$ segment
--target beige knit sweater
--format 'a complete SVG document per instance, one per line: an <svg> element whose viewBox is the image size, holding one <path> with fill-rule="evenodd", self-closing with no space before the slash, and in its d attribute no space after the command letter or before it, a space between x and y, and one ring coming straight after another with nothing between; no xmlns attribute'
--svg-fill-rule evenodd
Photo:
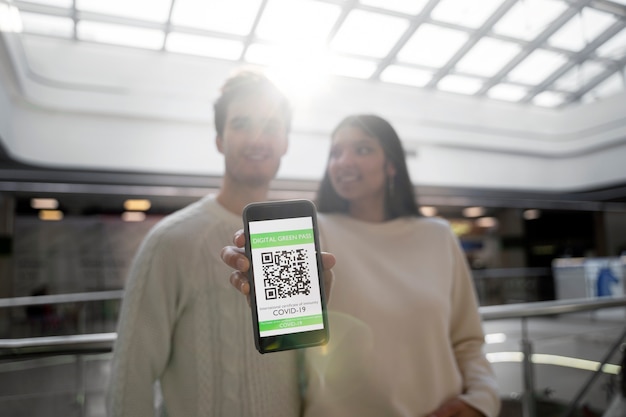
<svg viewBox="0 0 626 417"><path fill-rule="evenodd" d="M284 352L261 355L255 350L252 337L250 309L244 297L231 286L228 280L231 270L219 259L221 247L231 243L234 232L242 227L240 218L221 207L211 195L164 219L149 233L137 253L128 278L119 322L107 402L110 417L151 417L155 415L153 384L160 379L167 414L171 417L252 416L295 417L300 411L295 352Z"/></svg>
<svg viewBox="0 0 626 417"><path fill-rule="evenodd" d="M310 376L305 417L379 417L423 417L434 411L446 400L459 397L489 417L497 417L500 404L498 389L494 374L482 351L484 338L471 276L456 238L445 221L425 218L402 218L383 223L367 223L337 214L318 216L322 235L322 248L336 255L335 278L329 303L330 342L326 347L308 349L306 353Z"/></svg>

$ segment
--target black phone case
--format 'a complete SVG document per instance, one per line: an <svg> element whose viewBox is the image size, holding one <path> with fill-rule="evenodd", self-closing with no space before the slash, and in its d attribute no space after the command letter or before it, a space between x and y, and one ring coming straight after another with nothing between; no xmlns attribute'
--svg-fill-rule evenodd
<svg viewBox="0 0 626 417"><path fill-rule="evenodd" d="M285 200L259 203L251 203L244 208L243 214L244 230L246 238L246 243L245 247L246 255L250 261L250 269L248 273L250 284L250 299L255 346L260 353L274 352L322 345L327 343L329 337L323 276L323 269L321 259L318 226L315 206L310 200ZM265 337L260 337L256 295L257 291L254 281L254 267L252 258L249 227L248 222L265 220L282 219L308 216L312 217L318 274L323 321L323 329Z"/></svg>

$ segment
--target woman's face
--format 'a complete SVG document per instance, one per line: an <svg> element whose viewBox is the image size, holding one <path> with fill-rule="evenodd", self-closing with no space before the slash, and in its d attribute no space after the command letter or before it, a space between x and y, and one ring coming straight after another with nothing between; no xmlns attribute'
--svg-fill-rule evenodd
<svg viewBox="0 0 626 417"><path fill-rule="evenodd" d="M391 164L387 162L383 149L377 139L358 127L347 126L339 129L335 134L332 139L328 170L329 176L333 187L339 196L351 202L378 200L384 201L386 187L389 176L395 175L395 170Z"/></svg>

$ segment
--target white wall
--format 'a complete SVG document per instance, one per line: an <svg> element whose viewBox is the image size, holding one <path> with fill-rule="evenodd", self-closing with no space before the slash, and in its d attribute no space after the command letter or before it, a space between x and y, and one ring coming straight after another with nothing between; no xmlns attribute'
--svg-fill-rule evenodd
<svg viewBox="0 0 626 417"><path fill-rule="evenodd" d="M0 132L13 156L22 161L50 166L173 173L220 175L223 168L222 159L215 149L211 105L223 80L237 65L232 63L99 45L90 45L43 38L19 38L5 34L3 46L11 57L19 75L21 96L11 98L5 91L11 86L0 85ZM290 179L319 179L323 170L329 145L328 134L339 120L349 113L370 112L385 116L396 126L408 149L417 151L417 157L409 157L409 167L415 183L423 185L562 191L607 185L626 181L626 94L595 103L555 110L362 81L336 78L316 90L316 94L308 99L294 99L295 115L289 153L278 176ZM0 62L0 70L6 72L10 62ZM0 77L3 84L11 78Z"/></svg>

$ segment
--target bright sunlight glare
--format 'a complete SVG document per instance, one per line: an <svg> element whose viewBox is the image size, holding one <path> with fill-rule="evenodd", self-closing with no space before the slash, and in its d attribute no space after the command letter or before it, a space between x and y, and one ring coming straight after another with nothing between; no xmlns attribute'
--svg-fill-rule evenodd
<svg viewBox="0 0 626 417"><path fill-rule="evenodd" d="M19 10L15 6L3 3L0 3L0 32L10 32L19 33L23 31L22 22L20 17Z"/></svg>
<svg viewBox="0 0 626 417"><path fill-rule="evenodd" d="M279 55L279 59L266 70L267 76L274 81L285 94L289 96L292 101L305 101L311 98L318 92L324 88L328 80L330 63L327 54L323 49L313 50L309 49L303 50L296 48L285 48Z"/></svg>

